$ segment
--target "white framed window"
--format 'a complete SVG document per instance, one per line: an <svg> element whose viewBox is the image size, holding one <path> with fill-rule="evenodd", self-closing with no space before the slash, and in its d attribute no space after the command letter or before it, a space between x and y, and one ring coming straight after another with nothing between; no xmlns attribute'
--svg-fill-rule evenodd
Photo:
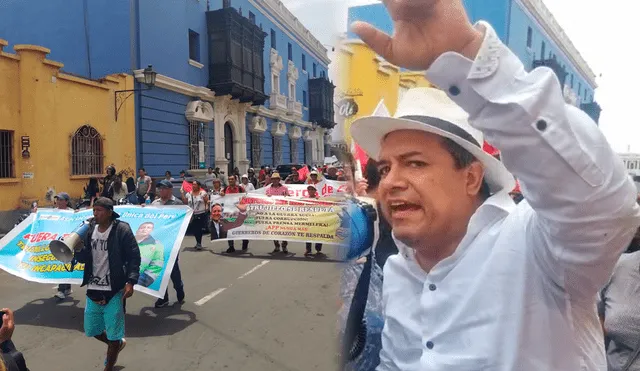
<svg viewBox="0 0 640 371"><path fill-rule="evenodd" d="M209 161L210 162L208 154L209 152L209 143L208 126L206 123L194 121L189 121L189 157L190 161L189 166L190 169L205 169L210 166Z"/></svg>
<svg viewBox="0 0 640 371"><path fill-rule="evenodd" d="M272 92L275 93L279 93L279 85L280 87L279 79L279 75L274 73L273 75L272 73Z"/></svg>
<svg viewBox="0 0 640 371"><path fill-rule="evenodd" d="M261 166L262 162L262 154L261 137L261 133L251 133L251 146L252 166L257 167Z"/></svg>
<svg viewBox="0 0 640 371"><path fill-rule="evenodd" d="M295 83L290 83L289 86L289 97L290 99L295 101Z"/></svg>
<svg viewBox="0 0 640 371"><path fill-rule="evenodd" d="M91 175L102 174L104 167L104 150L103 139L100 133L94 127L87 125L83 125L76 131L71 139L71 175ZM6 139L10 135L4 134ZM4 175L9 174L6 170ZM10 132L2 131L6 133ZM13 138L11 134L11 139Z"/></svg>
<svg viewBox="0 0 640 371"><path fill-rule="evenodd" d="M291 157L291 163L296 164L298 163L298 145L297 147L298 140L294 139L291 139L290 143L291 151L290 149Z"/></svg>
<svg viewBox="0 0 640 371"><path fill-rule="evenodd" d="M274 135L273 140L273 166L275 167L282 164L282 138Z"/></svg>

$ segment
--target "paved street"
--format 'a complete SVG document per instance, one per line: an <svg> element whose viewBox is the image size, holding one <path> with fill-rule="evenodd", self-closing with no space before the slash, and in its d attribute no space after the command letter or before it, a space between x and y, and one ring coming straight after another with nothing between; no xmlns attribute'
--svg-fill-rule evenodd
<svg viewBox="0 0 640 371"><path fill-rule="evenodd" d="M224 241L208 246L210 250L196 251L189 247L195 244L193 237L187 236L183 245L180 261L188 302L181 307L153 308L155 298L137 292L128 302L126 322L128 345L119 357L117 369L135 371L158 370L241 370L245 371L334 370L336 312L338 303L338 266L329 260L303 257L304 244L292 243L288 249L295 255L284 258L270 255L274 244L265 242L251 242L248 254L229 256L219 254L228 247ZM0 271L0 307L7 306L15 310L17 326L14 336L15 343L26 356L28 366L33 370L65 370L72 371L101 370L106 347L96 340L86 338L83 333L84 288L73 287L73 298L58 305L53 298L53 285L30 283ZM175 302L175 293L170 283L170 300ZM326 246L330 257L334 249Z"/></svg>

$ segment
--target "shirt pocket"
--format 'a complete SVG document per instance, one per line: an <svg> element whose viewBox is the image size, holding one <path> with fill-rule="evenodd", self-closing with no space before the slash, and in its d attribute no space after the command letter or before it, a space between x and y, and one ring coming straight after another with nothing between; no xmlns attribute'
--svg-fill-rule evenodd
<svg viewBox="0 0 640 371"><path fill-rule="evenodd" d="M604 183L605 177L604 173L590 154L594 152L593 150L589 151L584 148L584 143L576 139L576 135L572 130L570 125L554 125L552 120L542 117L532 123L532 127L538 132L543 139L572 169L577 174L588 184L592 187L596 187L600 186Z"/></svg>

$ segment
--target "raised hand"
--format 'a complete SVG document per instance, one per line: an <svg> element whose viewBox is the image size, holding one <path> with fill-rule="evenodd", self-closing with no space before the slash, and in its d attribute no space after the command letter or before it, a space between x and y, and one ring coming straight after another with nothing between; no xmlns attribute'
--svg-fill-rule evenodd
<svg viewBox="0 0 640 371"><path fill-rule="evenodd" d="M352 30L379 55L389 62L400 67L417 70L426 70L442 54L449 51L457 52L473 60L482 44L483 32L475 29L469 20L461 0L383 0L394 23L394 35L390 36L368 24L363 22L355 22L352 26Z"/></svg>

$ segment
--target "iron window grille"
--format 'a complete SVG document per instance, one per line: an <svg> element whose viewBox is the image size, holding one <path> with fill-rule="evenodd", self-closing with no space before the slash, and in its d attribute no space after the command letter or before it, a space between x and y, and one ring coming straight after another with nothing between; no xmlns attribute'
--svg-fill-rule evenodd
<svg viewBox="0 0 640 371"><path fill-rule="evenodd" d="M280 137L273 137L273 166L277 166L282 164L282 138Z"/></svg>
<svg viewBox="0 0 640 371"><path fill-rule="evenodd" d="M262 154L261 137L260 133L252 133L251 135L252 165L254 167L259 167L262 162Z"/></svg>
<svg viewBox="0 0 640 371"><path fill-rule="evenodd" d="M14 131L4 130L0 130L0 178L15 178L14 167L14 150L13 145L14 135Z"/></svg>
<svg viewBox="0 0 640 371"><path fill-rule="evenodd" d="M298 151L297 140L292 139L291 142L291 152L290 150L291 156L291 163L296 164L298 163Z"/></svg>
<svg viewBox="0 0 640 371"><path fill-rule="evenodd" d="M71 175L98 175L103 173L104 163L103 138L96 129L88 125L84 125L75 132L71 140Z"/></svg>
<svg viewBox="0 0 640 371"><path fill-rule="evenodd" d="M191 170L196 169L204 169L208 167L210 162L208 155L209 153L209 146L208 125L202 122L190 121L189 124L189 167Z"/></svg>

